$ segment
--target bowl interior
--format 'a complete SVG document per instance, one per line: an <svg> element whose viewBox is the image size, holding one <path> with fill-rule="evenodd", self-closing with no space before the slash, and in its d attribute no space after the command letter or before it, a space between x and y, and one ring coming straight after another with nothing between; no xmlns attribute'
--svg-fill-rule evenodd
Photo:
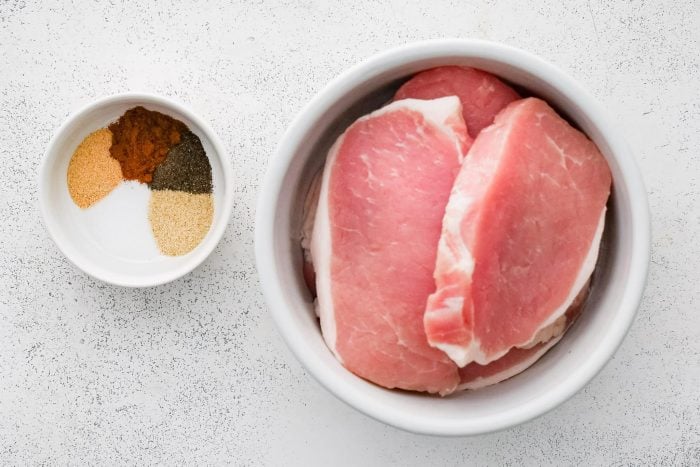
<svg viewBox="0 0 700 467"><path fill-rule="evenodd" d="M72 116L54 137L46 154L40 177L42 211L48 228L58 246L71 261L91 275L105 281L121 285L142 286L153 285L171 280L189 271L206 257L218 240L219 224L226 224L226 209L221 209L224 205L226 186L226 170L221 161L219 145L213 141L215 137L193 116L179 105L160 98L144 96L115 96L98 102ZM206 236L194 250L184 256L166 256L158 253L150 229L137 229L134 218L147 216L147 205L140 199L134 203L133 210L116 209L107 216L101 215L97 220L94 213L108 200L112 193L84 211L71 200L66 180L68 165L74 151L87 135L115 121L127 110L139 105L168 115L185 123L200 139L212 165L214 212L212 224ZM114 249L114 235L134 236L133 248ZM154 244L152 251L139 246L148 242Z"/></svg>
<svg viewBox="0 0 700 467"><path fill-rule="evenodd" d="M272 194L274 217L270 235L275 273L271 290L280 295L269 302L281 332L296 355L317 379L340 398L373 417L402 428L423 433L458 435L480 433L506 427L539 415L569 397L586 383L604 364L620 343L634 315L641 290L630 293L626 286L640 240L634 226L640 223L631 217L637 201L646 209L645 199L635 201L631 198L629 174L636 175L622 142L612 142L609 127L599 118L592 119L585 96L577 95L578 87L554 68L519 55L499 57L500 51L486 53L477 48L471 51L417 53L408 58L399 54L389 55L347 74L332 84L313 101L293 124L280 147L272 171L280 170L279 190ZM313 175L323 166L327 150L350 122L386 103L400 84L416 72L440 65L463 65L483 69L549 102L596 143L608 161L614 179L603 242L591 292L584 312L562 341L526 372L499 384L476 391L465 391L443 398L380 388L346 371L334 358L322 339L310 296L304 284L301 272L302 257L298 241L303 200ZM560 75L544 76L555 71Z"/></svg>

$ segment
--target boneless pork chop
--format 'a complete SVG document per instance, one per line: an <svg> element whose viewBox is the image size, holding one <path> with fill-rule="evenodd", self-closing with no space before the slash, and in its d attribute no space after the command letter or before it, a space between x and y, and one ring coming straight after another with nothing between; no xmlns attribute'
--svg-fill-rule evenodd
<svg viewBox="0 0 700 467"><path fill-rule="evenodd" d="M610 193L611 176L606 162L594 144L560 117L542 100L529 98L513 102L497 116L494 124L480 133L465 159L446 208L435 269L436 291L428 299L424 324L430 344L446 353L461 367L473 362L484 365L501 357L514 347L528 347L553 336L545 330L558 321L573 302L593 271L603 228L606 201Z"/></svg>
<svg viewBox="0 0 700 467"><path fill-rule="evenodd" d="M459 383L458 368L444 353L428 344L423 325L423 315L427 298L434 290L433 272L444 210L463 157L471 143L461 113L461 104L455 96L427 101L408 99L395 102L353 123L337 141L329 152L323 175L311 242L311 254L316 274L318 312L325 341L343 365L356 374L385 387L445 394L453 391Z"/></svg>
<svg viewBox="0 0 700 467"><path fill-rule="evenodd" d="M492 123L496 114L512 101L519 99L518 94L496 77L484 71L466 67L446 66L427 70L416 75L402 85L395 95L394 101L410 98L421 99L433 99L457 95L462 105L462 114L467 124L467 131L473 139L481 129ZM315 273L309 248L320 184L320 172L313 179L304 202L304 223L301 235L301 241L304 259L303 267L305 281L311 293L315 298Z"/></svg>
<svg viewBox="0 0 700 467"><path fill-rule="evenodd" d="M518 94L510 87L493 75L484 71L468 67L452 66L445 66L427 70L417 74L401 86L395 95L394 100L409 98L424 99L432 99L454 95L460 98L463 116L470 136L474 139L482 129L493 123L494 117L508 104L520 98Z"/></svg>

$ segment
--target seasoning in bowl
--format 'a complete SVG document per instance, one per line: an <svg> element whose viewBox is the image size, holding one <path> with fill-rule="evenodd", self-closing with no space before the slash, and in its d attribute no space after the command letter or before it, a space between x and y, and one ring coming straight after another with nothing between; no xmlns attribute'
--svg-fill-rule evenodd
<svg viewBox="0 0 700 467"><path fill-rule="evenodd" d="M69 164L67 176L67 182L70 195L76 205L82 208L87 208L106 196L119 185L123 178L120 164L114 159L110 157L110 147L112 143L112 134L109 129L103 128L92 133L86 137L76 150Z"/></svg>
<svg viewBox="0 0 700 467"><path fill-rule="evenodd" d="M139 106L129 110L122 115L118 121L109 125L109 129L113 134L113 143L110 149L110 155L120 163L125 179L131 179L146 183L151 182L153 173L157 166L164 161L170 149L180 142L181 133L188 128L181 122L159 112L151 111Z"/></svg>
<svg viewBox="0 0 700 467"><path fill-rule="evenodd" d="M199 138L193 132L187 131L181 135L181 142L170 150L165 161L156 168L153 174L153 178L149 187L154 190L166 190L183 191L195 194L212 192L212 169L208 158Z"/></svg>
<svg viewBox="0 0 700 467"><path fill-rule="evenodd" d="M165 255L176 256L183 255L195 248L201 241L209 230L213 216L213 198L211 194L193 194L182 191L164 190L152 191L149 206L149 218L154 235L159 248Z"/></svg>
<svg viewBox="0 0 700 467"><path fill-rule="evenodd" d="M197 247L209 231L213 218L214 209L212 168L205 150L199 138L182 122L164 114L138 106L128 110L115 122L88 135L75 151L69 163L67 178L68 190L74 202L85 214L91 225L106 217L90 215L87 211L100 211L100 203L124 208L113 216L121 217L145 216L141 223L150 223L150 239L141 239L144 243L157 245L158 254L169 256L185 255ZM135 190L116 190L122 184L135 188L143 187L149 193L148 206L130 206L128 202L107 203L109 195L122 198ZM135 229L124 233L143 236L143 229ZM105 232L104 228L93 226L92 231ZM144 197L128 197L142 203ZM114 252L120 252L124 249L114 245ZM119 239L127 243L139 239ZM112 227L102 226L111 231Z"/></svg>

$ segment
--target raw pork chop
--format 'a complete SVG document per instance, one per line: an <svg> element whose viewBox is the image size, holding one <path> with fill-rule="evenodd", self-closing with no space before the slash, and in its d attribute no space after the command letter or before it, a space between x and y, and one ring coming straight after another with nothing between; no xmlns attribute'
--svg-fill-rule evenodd
<svg viewBox="0 0 700 467"><path fill-rule="evenodd" d="M460 369L460 383L457 390L474 390L495 384L510 378L524 371L535 363L550 349L560 341L566 331L576 319L580 313L588 293L588 284L586 284L564 316L564 324L560 326L554 324L550 326L552 337L548 341L540 342L528 348L513 348L500 358L486 365L481 365L473 362Z"/></svg>
<svg viewBox="0 0 700 467"><path fill-rule="evenodd" d="M540 332L543 342L539 342L533 346L527 349L514 348L499 359L484 366L476 363L472 363L459 370L460 380L457 390L474 390L501 382L522 372L533 364L560 340L566 330L573 322L579 313L588 291L587 284L567 312L564 325L560 319ZM313 297L316 298L315 274L310 249L314 221L320 190L323 170L319 170L313 177L304 200L303 211L303 224L301 234L301 243L303 254L303 271L304 279ZM553 337L546 341L548 335Z"/></svg>
<svg viewBox="0 0 700 467"><path fill-rule="evenodd" d="M433 99L453 95L457 95L461 99L463 116L470 136L474 139L481 130L491 124L498 112L512 102L520 98L516 92L496 77L486 72L474 68L454 66L445 66L428 70L417 74L401 86L393 99L398 100L407 98L426 99Z"/></svg>
<svg viewBox="0 0 700 467"><path fill-rule="evenodd" d="M543 336L541 332L565 313L593 271L603 228L606 201L610 192L611 177L607 163L594 144L560 117L542 100L529 98L512 103L497 116L494 124L480 133L463 164L446 208L435 271L436 292L429 297L425 315L425 330L431 345L444 351L461 367L473 362L484 365L501 357L513 347L526 347L549 339L551 334Z"/></svg>
<svg viewBox="0 0 700 467"><path fill-rule="evenodd" d="M459 382L457 367L444 353L428 345L423 325L423 315L427 298L434 290L433 272L444 209L464 155L471 143L462 118L460 101L455 96L429 101L409 99L396 102L358 120L347 129L330 150L325 167L312 236L311 249L316 275L318 313L325 342L343 365L356 374L381 386L445 394L452 392Z"/></svg>
<svg viewBox="0 0 700 467"><path fill-rule="evenodd" d="M518 94L496 77L486 72L468 67L448 66L436 68L419 73L407 82L397 91L394 101L409 98L432 99L454 95L458 96L462 104L462 113L471 137L474 138L482 128L492 123L495 115L509 103L520 98ZM302 228L301 241L304 259L303 268L304 279L313 297L315 297L315 273L309 248L320 185L320 173L313 178L304 203L304 224Z"/></svg>

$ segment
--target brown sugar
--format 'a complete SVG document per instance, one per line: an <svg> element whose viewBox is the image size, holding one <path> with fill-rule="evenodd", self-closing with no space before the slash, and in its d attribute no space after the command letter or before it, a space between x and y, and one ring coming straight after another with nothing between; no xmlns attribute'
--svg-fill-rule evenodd
<svg viewBox="0 0 700 467"><path fill-rule="evenodd" d="M106 127L89 134L80 144L75 151L69 163L67 174L67 184L70 195L74 202L81 208L89 207L110 193L123 179L120 164L110 156L110 148L112 144L112 133Z"/></svg>
<svg viewBox="0 0 700 467"><path fill-rule="evenodd" d="M183 255L193 250L202 240L206 235L212 223L214 207L212 194L194 194L181 191L163 190L152 190L149 206L149 219L156 242L161 252L166 255L173 256Z"/></svg>
<svg viewBox="0 0 700 467"><path fill-rule="evenodd" d="M109 125L109 129L113 134L113 142L110 152L112 157L120 163L124 179L137 180L143 183L150 183L155 169L166 157L169 150L180 142L181 134L188 129L183 123L167 115L139 106L128 110L120 117L118 121Z"/></svg>

